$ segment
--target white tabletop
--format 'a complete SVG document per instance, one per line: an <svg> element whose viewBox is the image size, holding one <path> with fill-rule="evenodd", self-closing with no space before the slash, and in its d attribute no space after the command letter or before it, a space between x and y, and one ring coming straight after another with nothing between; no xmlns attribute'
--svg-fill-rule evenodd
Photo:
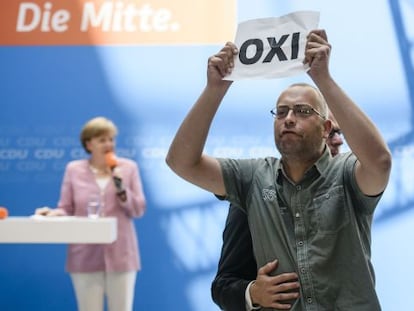
<svg viewBox="0 0 414 311"><path fill-rule="evenodd" d="M48 217L42 216L32 216L30 217L9 217L5 219L0 219L0 243L92 243L105 244L114 242L117 237L117 220L113 217L105 217L93 219L85 217L65 216Z"/></svg>

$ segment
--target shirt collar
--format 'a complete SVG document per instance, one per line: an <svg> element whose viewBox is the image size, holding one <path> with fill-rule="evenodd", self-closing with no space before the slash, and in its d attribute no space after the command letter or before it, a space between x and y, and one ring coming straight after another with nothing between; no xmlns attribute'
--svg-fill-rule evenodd
<svg viewBox="0 0 414 311"><path fill-rule="evenodd" d="M324 171L327 167L327 165L332 158L330 151L327 145L326 144L323 152L321 156L309 169L305 174L305 179L309 176L313 175L313 173L316 169L319 175L323 175ZM282 183L283 176L287 176L284 172L283 166L281 160L278 161L276 176L277 184L281 185Z"/></svg>
<svg viewBox="0 0 414 311"><path fill-rule="evenodd" d="M329 149L327 145L325 145L325 148L320 158L316 161L314 165L320 174L322 175L327 167L332 158L332 156Z"/></svg>

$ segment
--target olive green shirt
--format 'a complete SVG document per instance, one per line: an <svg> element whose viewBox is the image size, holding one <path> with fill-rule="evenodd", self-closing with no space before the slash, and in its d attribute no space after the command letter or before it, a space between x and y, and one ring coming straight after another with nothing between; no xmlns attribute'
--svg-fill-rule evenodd
<svg viewBox="0 0 414 311"><path fill-rule="evenodd" d="M293 302L292 311L377 311L381 309L375 290L375 278L371 260L371 225L374 210L381 196L370 197L363 194L357 185L354 174L356 158L352 153L341 154L332 158L327 147L324 154L306 173L302 181L295 184L287 178L280 160L272 157L261 159L236 160L232 159L219 159L222 169L227 195L226 199L243 209L247 212L250 230L252 235L254 254L259 267L275 259L280 260L275 274L294 271L298 273L300 282L300 298Z"/></svg>

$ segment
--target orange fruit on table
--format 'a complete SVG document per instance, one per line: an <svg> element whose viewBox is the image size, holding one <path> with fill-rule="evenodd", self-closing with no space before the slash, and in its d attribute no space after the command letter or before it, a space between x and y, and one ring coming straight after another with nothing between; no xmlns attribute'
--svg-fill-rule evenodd
<svg viewBox="0 0 414 311"><path fill-rule="evenodd" d="M3 207L0 207L0 219L4 219L8 217L8 212L7 208Z"/></svg>

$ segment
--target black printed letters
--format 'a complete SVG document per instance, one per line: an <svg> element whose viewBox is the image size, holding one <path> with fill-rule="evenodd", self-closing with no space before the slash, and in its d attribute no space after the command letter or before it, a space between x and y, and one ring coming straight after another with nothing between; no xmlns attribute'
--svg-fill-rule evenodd
<svg viewBox="0 0 414 311"><path fill-rule="evenodd" d="M239 54L239 58L241 63L247 65L253 64L259 61L262 57L264 49L264 42L260 39L256 38L247 40L241 45ZM285 54L281 47L288 39L290 35L285 33L278 41L275 37L267 37L267 43L270 47L270 50L263 60L262 63L270 63L276 54L279 61L285 61L289 59ZM290 60L297 59L298 57L299 44L300 32L292 33L291 40L291 51ZM254 55L250 57L247 56L247 49L251 46L255 46L256 51Z"/></svg>

